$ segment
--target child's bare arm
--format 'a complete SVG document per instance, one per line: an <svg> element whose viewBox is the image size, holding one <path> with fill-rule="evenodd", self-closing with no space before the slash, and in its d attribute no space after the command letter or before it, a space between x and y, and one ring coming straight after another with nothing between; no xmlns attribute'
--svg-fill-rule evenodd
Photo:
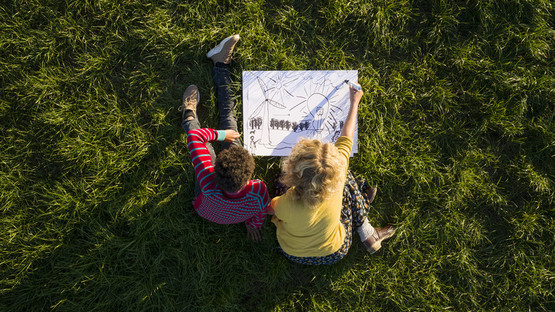
<svg viewBox="0 0 555 312"><path fill-rule="evenodd" d="M340 135L341 136L345 136L353 138L354 132L356 127L357 117L358 105L361 99L363 94L363 90L358 90L351 86L350 89L350 99L351 103L350 108Z"/></svg>

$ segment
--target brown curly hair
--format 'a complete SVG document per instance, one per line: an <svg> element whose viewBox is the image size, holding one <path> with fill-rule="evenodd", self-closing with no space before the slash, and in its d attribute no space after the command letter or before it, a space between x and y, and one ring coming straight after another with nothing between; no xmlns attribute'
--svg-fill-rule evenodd
<svg viewBox="0 0 555 312"><path fill-rule="evenodd" d="M222 190L231 193L239 191L251 178L253 174L255 165L254 160L247 150L242 147L234 145L227 149L223 150L217 155L215 163L214 174L215 181Z"/></svg>
<svg viewBox="0 0 555 312"><path fill-rule="evenodd" d="M295 200L302 199L308 207L314 207L326 199L330 194L335 192L343 187L341 182L344 177L347 165L345 161L340 155L336 146L331 143L323 143L319 140L301 139L293 148L289 157L285 158L282 162L282 182L288 186L295 187L292 195Z"/></svg>

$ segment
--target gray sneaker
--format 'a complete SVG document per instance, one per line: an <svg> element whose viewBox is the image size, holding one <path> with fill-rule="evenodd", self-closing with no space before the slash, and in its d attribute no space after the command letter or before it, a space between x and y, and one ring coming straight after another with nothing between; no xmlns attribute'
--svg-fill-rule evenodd
<svg viewBox="0 0 555 312"><path fill-rule="evenodd" d="M185 113L189 110L193 112L195 119L196 117L196 109L198 104L200 100L200 94L196 85L191 85L189 86L188 86L184 93L182 103L179 110L183 112L182 116L182 120L186 118Z"/></svg>
<svg viewBox="0 0 555 312"><path fill-rule="evenodd" d="M232 36L231 36L224 39L215 47L208 52L207 57L211 59L215 64L219 62L226 64L229 64L231 60L231 57L234 47L241 37L237 34Z"/></svg>

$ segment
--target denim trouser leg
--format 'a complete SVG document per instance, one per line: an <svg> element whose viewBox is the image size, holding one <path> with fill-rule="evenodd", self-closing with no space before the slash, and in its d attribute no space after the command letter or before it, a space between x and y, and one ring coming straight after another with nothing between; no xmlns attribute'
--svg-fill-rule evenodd
<svg viewBox="0 0 555 312"><path fill-rule="evenodd" d="M200 128L200 124L197 118L192 118L194 119L186 120L184 119L182 122L182 126L183 130L187 133L191 130L198 129ZM211 156L212 162L213 164L215 161L215 155L214 150L211 144L212 143L207 142L206 146ZM194 191L195 193L195 197L199 195L201 190L200 191L200 186L197 179L195 173L195 187Z"/></svg>
<svg viewBox="0 0 555 312"><path fill-rule="evenodd" d="M238 131L235 111L235 106L236 104L232 97L229 65L218 63L213 67L213 78L216 88L219 113L220 117L219 124L219 129L224 130L232 129L233 130ZM222 142L221 149L226 149L233 145L243 146L240 141L241 140L237 139L231 143L226 142Z"/></svg>

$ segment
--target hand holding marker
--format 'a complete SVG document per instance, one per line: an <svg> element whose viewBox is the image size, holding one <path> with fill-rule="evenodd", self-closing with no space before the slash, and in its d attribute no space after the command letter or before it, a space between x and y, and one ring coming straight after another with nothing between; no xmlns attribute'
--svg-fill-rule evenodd
<svg viewBox="0 0 555 312"><path fill-rule="evenodd" d="M358 91L362 90L361 89L361 85L357 84L359 83L351 82L349 80L348 84L349 82L349 86Z"/></svg>
<svg viewBox="0 0 555 312"><path fill-rule="evenodd" d="M348 87L351 87L358 91L362 90L361 89L361 85L359 85L359 84L355 82L351 82L350 80L345 80L344 82L350 86Z"/></svg>

